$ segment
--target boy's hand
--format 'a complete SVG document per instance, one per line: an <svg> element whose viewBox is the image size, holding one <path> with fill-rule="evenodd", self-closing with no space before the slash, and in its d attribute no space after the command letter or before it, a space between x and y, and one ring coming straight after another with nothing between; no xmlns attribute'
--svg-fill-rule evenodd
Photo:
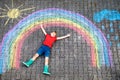
<svg viewBox="0 0 120 80"><path fill-rule="evenodd" d="M45 35L47 34L45 30L41 24L40 26L42 30Z"/></svg>
<svg viewBox="0 0 120 80"><path fill-rule="evenodd" d="M67 34L68 37L72 35L71 34Z"/></svg>

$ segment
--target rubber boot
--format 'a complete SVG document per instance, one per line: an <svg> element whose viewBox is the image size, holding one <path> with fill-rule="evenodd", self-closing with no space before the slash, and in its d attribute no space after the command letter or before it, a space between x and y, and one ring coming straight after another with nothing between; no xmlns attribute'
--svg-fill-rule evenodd
<svg viewBox="0 0 120 80"><path fill-rule="evenodd" d="M25 62L22 63L27 67L29 67L31 65L33 65L31 64L35 61L31 59Z"/></svg>
<svg viewBox="0 0 120 80"><path fill-rule="evenodd" d="M49 69L49 67L50 66L46 65L45 64L43 74L51 75L50 74L48 71Z"/></svg>

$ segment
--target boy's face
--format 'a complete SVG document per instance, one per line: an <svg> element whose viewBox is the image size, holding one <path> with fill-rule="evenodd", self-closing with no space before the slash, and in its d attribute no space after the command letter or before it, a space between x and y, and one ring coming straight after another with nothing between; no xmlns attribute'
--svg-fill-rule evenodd
<svg viewBox="0 0 120 80"><path fill-rule="evenodd" d="M56 32L52 32L49 34L53 37L57 36L56 35Z"/></svg>

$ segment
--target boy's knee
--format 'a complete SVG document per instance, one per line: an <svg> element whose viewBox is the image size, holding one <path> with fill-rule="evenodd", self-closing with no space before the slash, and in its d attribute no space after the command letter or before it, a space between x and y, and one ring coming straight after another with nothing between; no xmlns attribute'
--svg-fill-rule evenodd
<svg viewBox="0 0 120 80"><path fill-rule="evenodd" d="M49 59L49 57L45 57L45 59Z"/></svg>

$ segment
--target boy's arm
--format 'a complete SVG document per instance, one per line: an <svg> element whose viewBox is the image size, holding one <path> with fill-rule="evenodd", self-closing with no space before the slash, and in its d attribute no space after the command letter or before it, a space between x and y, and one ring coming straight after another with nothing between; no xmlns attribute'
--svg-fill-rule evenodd
<svg viewBox="0 0 120 80"><path fill-rule="evenodd" d="M41 28L44 34L46 35L47 34L45 30L41 24Z"/></svg>
<svg viewBox="0 0 120 80"><path fill-rule="evenodd" d="M70 34L68 34L66 35L61 37L57 37L57 41L58 40L64 39L70 36Z"/></svg>

